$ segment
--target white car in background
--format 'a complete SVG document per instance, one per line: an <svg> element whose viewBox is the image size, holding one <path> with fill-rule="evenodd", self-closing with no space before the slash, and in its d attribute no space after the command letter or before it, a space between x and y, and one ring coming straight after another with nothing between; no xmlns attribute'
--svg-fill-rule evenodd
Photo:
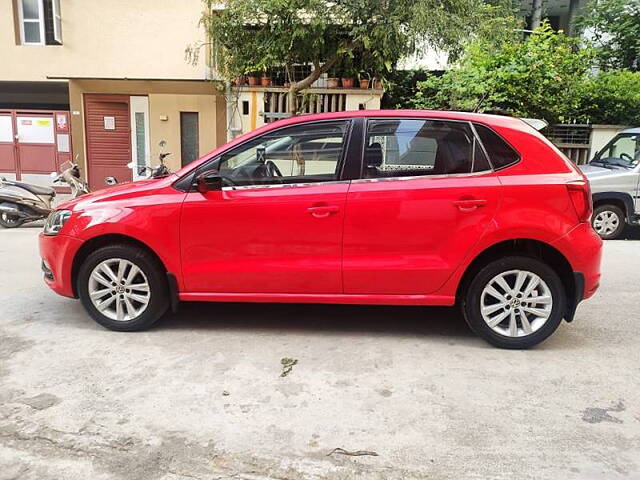
<svg viewBox="0 0 640 480"><path fill-rule="evenodd" d="M592 225L602 239L613 239L619 237L624 229L625 224L636 225L640 224L640 195L639 191L640 171L640 128L631 128L618 133L603 149L595 153L594 157L589 164L579 166L590 182L593 199L594 209L592 217Z"/></svg>

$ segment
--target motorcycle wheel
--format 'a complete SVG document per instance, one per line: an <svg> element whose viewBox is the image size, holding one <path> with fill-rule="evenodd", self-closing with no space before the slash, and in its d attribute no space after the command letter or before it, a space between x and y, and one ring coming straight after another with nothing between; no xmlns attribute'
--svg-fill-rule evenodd
<svg viewBox="0 0 640 480"><path fill-rule="evenodd" d="M5 212L0 213L0 226L7 228L15 228L20 226L24 223L24 219L20 217L11 215Z"/></svg>

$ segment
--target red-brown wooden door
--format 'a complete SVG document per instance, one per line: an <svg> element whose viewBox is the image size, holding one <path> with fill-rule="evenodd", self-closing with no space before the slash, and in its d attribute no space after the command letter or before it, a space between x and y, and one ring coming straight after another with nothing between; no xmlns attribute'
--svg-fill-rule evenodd
<svg viewBox="0 0 640 480"><path fill-rule="evenodd" d="M108 176L114 176L119 182L132 181L132 171L126 165L132 161L131 144L131 133L129 107L129 97L121 95L85 95L85 119L88 162L88 181L91 190L105 187L104 179Z"/></svg>

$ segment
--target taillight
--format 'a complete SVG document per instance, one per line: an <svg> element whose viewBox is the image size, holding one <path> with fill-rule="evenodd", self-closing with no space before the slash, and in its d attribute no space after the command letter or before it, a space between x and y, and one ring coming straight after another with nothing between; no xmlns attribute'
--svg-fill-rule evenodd
<svg viewBox="0 0 640 480"><path fill-rule="evenodd" d="M566 184L573 206L580 222L589 222L593 210L591 193L589 184L587 180L576 180L578 181L573 181Z"/></svg>

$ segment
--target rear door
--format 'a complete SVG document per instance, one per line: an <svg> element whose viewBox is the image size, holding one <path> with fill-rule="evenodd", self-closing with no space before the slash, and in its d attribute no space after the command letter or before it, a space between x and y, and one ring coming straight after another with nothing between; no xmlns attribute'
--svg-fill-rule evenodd
<svg viewBox="0 0 640 480"><path fill-rule="evenodd" d="M440 288L484 232L494 216L501 196L500 184L474 134L472 126L467 122L398 118L385 119L368 119L366 129L363 177L352 182L347 197L343 253L343 280L345 294L429 294Z"/></svg>

